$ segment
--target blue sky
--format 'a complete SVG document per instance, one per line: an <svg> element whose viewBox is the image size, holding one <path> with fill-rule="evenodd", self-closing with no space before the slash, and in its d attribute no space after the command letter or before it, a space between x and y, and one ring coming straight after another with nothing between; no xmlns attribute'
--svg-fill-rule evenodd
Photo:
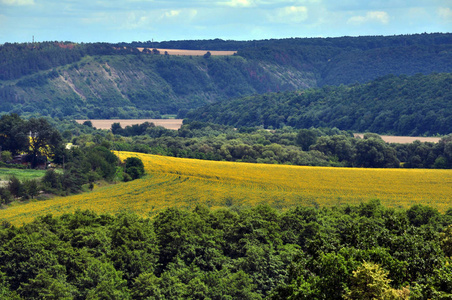
<svg viewBox="0 0 452 300"><path fill-rule="evenodd" d="M442 32L452 32L452 0L381 0L377 1L345 0L165 0L0 0L0 44L7 42L31 42L33 35L36 41L112 42L146 41L151 40L157 41L216 38L238 40L253 40L273 38L308 37L326 37L372 35L385 35Z"/></svg>

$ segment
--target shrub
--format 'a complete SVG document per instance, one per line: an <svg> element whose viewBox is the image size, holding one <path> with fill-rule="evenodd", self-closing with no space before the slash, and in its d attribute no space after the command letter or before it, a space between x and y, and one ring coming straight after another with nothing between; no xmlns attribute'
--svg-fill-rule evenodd
<svg viewBox="0 0 452 300"><path fill-rule="evenodd" d="M130 175L130 176L133 180L141 177L145 174L144 165L140 158L134 157L128 157L125 162L126 166L125 168L125 172Z"/></svg>

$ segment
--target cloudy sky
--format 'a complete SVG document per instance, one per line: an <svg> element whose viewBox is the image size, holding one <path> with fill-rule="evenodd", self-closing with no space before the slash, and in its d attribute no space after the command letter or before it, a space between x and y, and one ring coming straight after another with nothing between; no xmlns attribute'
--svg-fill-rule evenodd
<svg viewBox="0 0 452 300"><path fill-rule="evenodd" d="M151 40L158 41L192 39L208 39L215 38L239 40L247 40L294 37L323 37L408 34L429 32L452 32L452 0L164 0L0 0L0 44L7 42L31 42L33 35L36 41L112 42L146 41Z"/></svg>

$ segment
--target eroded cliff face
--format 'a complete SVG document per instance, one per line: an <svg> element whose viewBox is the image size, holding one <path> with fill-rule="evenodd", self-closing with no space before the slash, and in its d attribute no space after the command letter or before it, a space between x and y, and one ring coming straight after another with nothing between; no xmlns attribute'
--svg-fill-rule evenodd
<svg viewBox="0 0 452 300"><path fill-rule="evenodd" d="M79 62L59 67L24 77L18 80L4 82L0 89L3 89L1 109L5 110L18 107L24 112L39 111L43 114L62 116L93 117L133 117L126 115L136 110L152 117L156 113L176 113L182 109L189 109L229 98L272 92L302 89L316 86L315 73L307 71L298 70L294 67L250 60L237 56L204 58L200 57L189 57L142 55L132 55L128 56L102 56L86 57Z"/></svg>

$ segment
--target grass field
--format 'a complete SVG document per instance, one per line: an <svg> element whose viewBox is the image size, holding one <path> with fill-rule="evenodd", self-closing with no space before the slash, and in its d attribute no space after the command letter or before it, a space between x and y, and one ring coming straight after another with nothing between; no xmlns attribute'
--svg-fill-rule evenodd
<svg viewBox="0 0 452 300"><path fill-rule="evenodd" d="M81 209L88 209L104 213L115 213L123 211L132 211L144 217L149 217L168 207L192 208L198 204L203 204L214 209L231 206L251 206L266 203L276 208L282 209L300 205L327 207L336 205L355 204L373 199L380 199L383 204L390 207L402 207L406 208L418 203L434 207L443 212L450 208L452 203L452 170L388 169L373 169L310 167L219 162L177 158L124 152L120 152L121 159L131 156L139 156L145 164L148 175L144 178L127 183L122 183L98 188L91 192L74 196L24 204L18 204L0 211L0 220L5 219L15 224L32 221L36 216L50 213L56 215Z"/></svg>
<svg viewBox="0 0 452 300"><path fill-rule="evenodd" d="M24 180L35 179L43 177L45 173L45 170L22 169L20 169L0 168L0 185L2 185L2 182L8 181L10 177L14 176L18 178L18 179L22 181Z"/></svg>

